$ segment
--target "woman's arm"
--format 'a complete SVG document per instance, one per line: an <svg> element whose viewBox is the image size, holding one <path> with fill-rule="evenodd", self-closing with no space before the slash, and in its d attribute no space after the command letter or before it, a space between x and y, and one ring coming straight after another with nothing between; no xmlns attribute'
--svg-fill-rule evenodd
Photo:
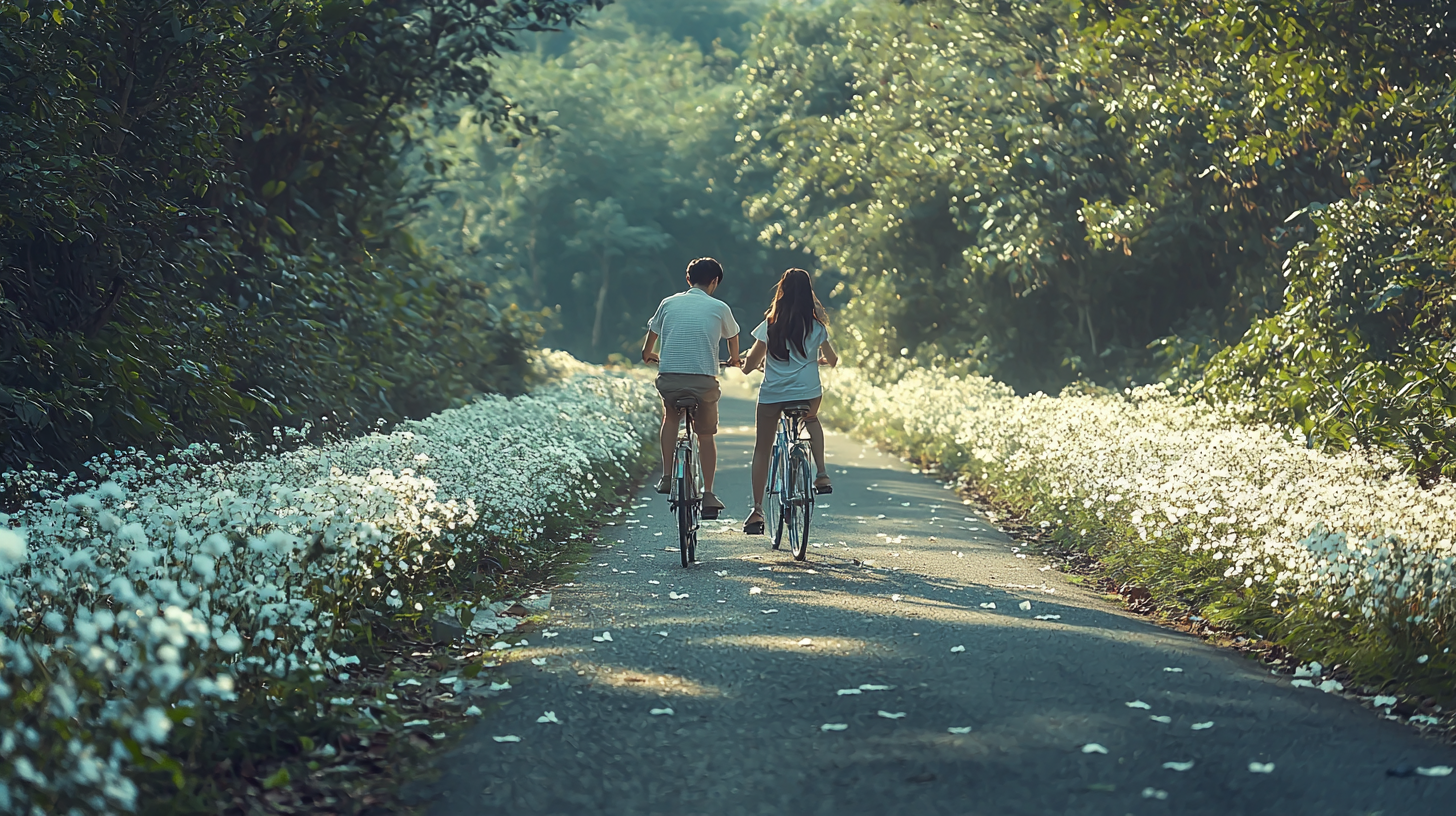
<svg viewBox="0 0 1456 816"><path fill-rule="evenodd" d="M750 373L760 367L763 363L767 353L767 346L763 341L755 339L755 343L751 348L743 361L743 369L744 373Z"/></svg>
<svg viewBox="0 0 1456 816"><path fill-rule="evenodd" d="M839 358L830 340L826 338L819 348L819 363L822 365L827 365L831 367L837 366Z"/></svg>

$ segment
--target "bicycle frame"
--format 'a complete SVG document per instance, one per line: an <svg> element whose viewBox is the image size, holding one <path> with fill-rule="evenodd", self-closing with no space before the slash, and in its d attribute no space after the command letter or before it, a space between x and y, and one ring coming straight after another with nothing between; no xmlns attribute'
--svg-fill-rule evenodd
<svg viewBox="0 0 1456 816"><path fill-rule="evenodd" d="M803 417L784 414L779 417L779 425L770 457L769 479L766 491L766 532L771 536L774 550L781 547L785 526L790 528L790 543L796 560L802 560L808 543L799 540L807 535L807 518L811 515L814 502L813 487L808 484L802 485L803 496L790 496L792 481L789 474L790 464L797 460L812 461L812 452L804 436L805 426ZM800 513L805 514L803 529L796 529Z"/></svg>
<svg viewBox="0 0 1456 816"><path fill-rule="evenodd" d="M696 540L700 524L703 497L699 489L701 478L696 436L694 432L695 418L693 407L683 407L684 418L682 429L674 449L674 460L672 468L673 485L669 498L670 509L678 517L679 541L682 564L685 568L695 561Z"/></svg>

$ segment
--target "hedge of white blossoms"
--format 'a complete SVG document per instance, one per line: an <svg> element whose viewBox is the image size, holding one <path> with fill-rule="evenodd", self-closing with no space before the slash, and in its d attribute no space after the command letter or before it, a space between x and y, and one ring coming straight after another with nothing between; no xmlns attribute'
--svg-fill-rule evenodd
<svg viewBox="0 0 1456 816"><path fill-rule="evenodd" d="M428 615L425 570L475 570L480 555L557 544L634 471L655 431L656 396L645 381L596 371L573 375L515 400L493 397L379 434L227 465L205 466L201 450L181 451L163 461L130 456L125 467L111 464L108 481L72 495L45 494L13 516L0 517L0 621L0 813L104 813L136 809L135 760L148 752L165 755L172 724L201 711L218 711L251 684L286 675L344 678L358 659L334 650L344 647L340 623L362 607Z"/></svg>
<svg viewBox="0 0 1456 816"><path fill-rule="evenodd" d="M962 478L1016 494L1034 517L1084 535L1093 527L1101 538L1122 536L1126 547L1174 544L1190 559L1212 559L1234 591L1263 595L1276 618L1299 610L1327 620L1346 617L1351 631L1379 629L1386 643L1410 648L1407 658L1425 664L1430 657L1445 657L1456 614L1452 589L1456 526L1456 490L1450 483L1423 489L1392 460L1358 452L1328 453L1310 449L1274 427L1244 423L1205 404L1189 404L1154 386L1119 393L1018 396L994 380L913 370L891 387L876 387L852 369L834 374L830 417L842 425L962 474Z"/></svg>

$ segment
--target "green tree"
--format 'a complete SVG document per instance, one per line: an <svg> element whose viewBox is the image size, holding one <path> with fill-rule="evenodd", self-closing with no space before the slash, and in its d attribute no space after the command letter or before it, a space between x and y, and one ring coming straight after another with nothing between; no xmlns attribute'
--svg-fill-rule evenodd
<svg viewBox="0 0 1456 816"><path fill-rule="evenodd" d="M724 261L729 276L719 293L742 314L764 309L774 273L799 259L760 246L740 207L741 195L732 185L733 93L737 56L721 48L646 30L629 22L624 6L597 19L559 54L545 47L501 60L498 87L535 117L535 132L496 128L469 108L461 109L451 127L430 131L415 162L446 166L442 178L427 180L432 202L419 215L414 228L469 274L527 310L552 309L556 326L545 341L589 359L603 359L611 353L631 353L659 299L683 287L682 271L691 258L710 254Z"/></svg>
<svg viewBox="0 0 1456 816"><path fill-rule="evenodd" d="M54 463L66 467L114 446L162 447L331 414L351 425L436 409L479 389L510 386L538 329L526 317L490 307L485 286L458 278L398 227L404 179L393 157L409 134L402 119L421 105L468 99L488 116L505 116L504 104L489 85L489 62L524 33L563 25L606 0L514 0L508 3L431 0L283 0L270 4L160 0L33 2L0 5L0 324L0 455L7 464Z"/></svg>

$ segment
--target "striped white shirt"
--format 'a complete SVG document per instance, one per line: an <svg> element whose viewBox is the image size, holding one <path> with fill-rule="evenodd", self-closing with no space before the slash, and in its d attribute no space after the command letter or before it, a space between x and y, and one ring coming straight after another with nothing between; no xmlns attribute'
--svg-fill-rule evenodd
<svg viewBox="0 0 1456 816"><path fill-rule="evenodd" d="M736 337L740 330L728 305L700 289L692 289L664 298L647 326L659 336L659 373L698 374L717 377L718 372L718 350L721 339Z"/></svg>

